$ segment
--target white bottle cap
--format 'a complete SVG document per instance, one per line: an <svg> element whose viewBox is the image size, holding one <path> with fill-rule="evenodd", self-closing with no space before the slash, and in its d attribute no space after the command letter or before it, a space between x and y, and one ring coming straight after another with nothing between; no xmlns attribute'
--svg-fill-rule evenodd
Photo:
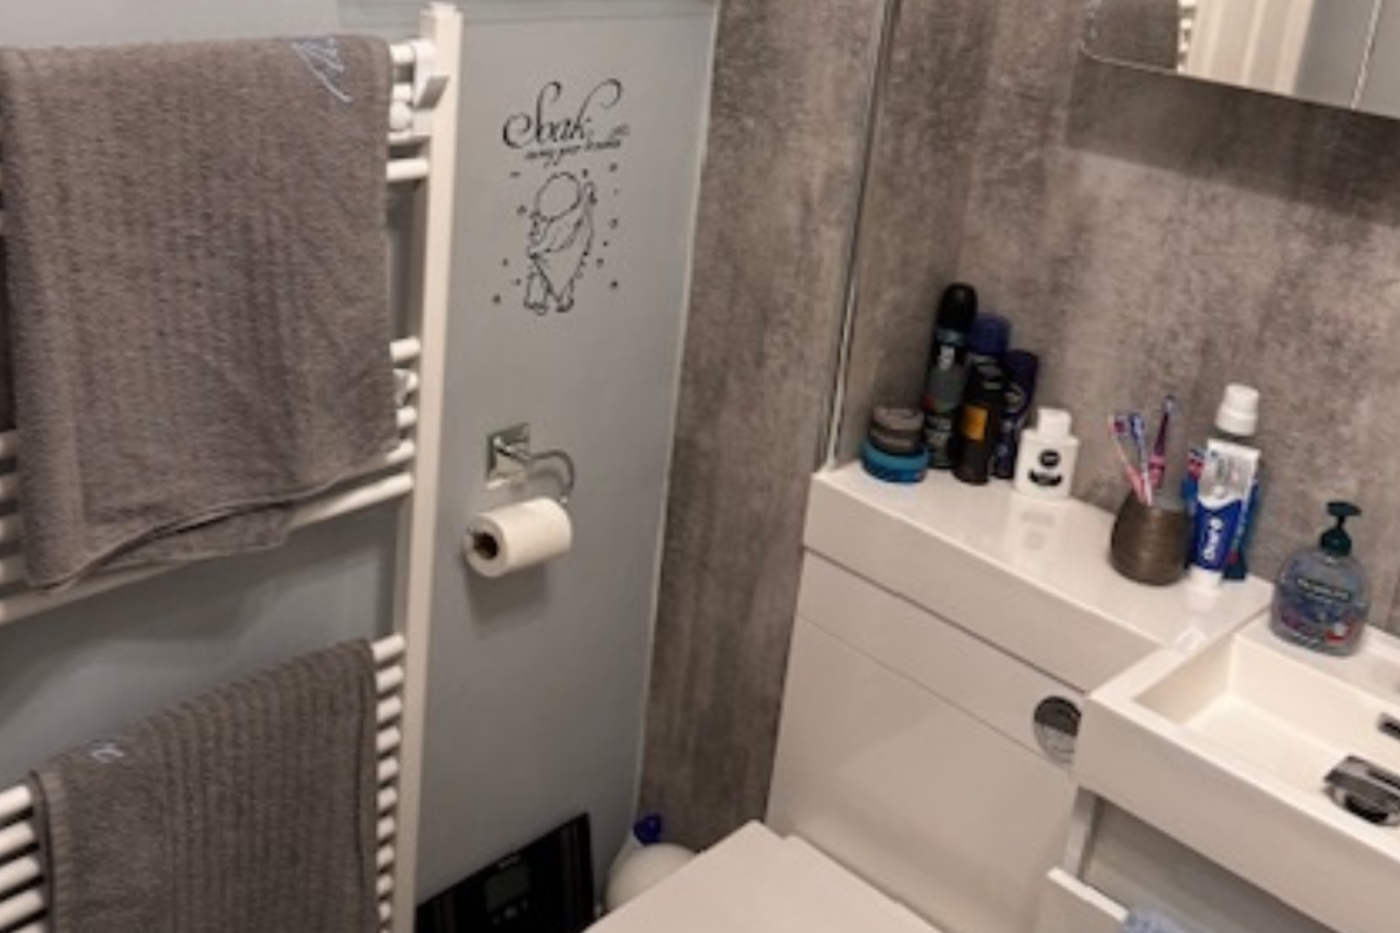
<svg viewBox="0 0 1400 933"><path fill-rule="evenodd" d="M1216 414L1215 425L1219 430L1240 437L1248 437L1253 435L1257 429L1258 413L1260 395L1257 389L1241 384L1230 384L1226 387Z"/></svg>
<svg viewBox="0 0 1400 933"><path fill-rule="evenodd" d="M1072 414L1066 410L1050 408L1038 408L1036 430L1043 439L1051 440L1067 438L1071 436L1072 424Z"/></svg>

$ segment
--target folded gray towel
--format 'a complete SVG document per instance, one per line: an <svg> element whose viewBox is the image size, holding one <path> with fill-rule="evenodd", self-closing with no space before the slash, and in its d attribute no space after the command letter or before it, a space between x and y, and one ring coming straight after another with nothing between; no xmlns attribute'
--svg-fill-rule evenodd
<svg viewBox="0 0 1400 933"><path fill-rule="evenodd" d="M386 254L385 135L392 68L386 44L376 38L341 38L293 41L250 41L40 50L0 49L0 94L15 419L23 437L20 476L30 584L59 587L95 568L197 558L275 545L285 536L290 504L314 495L395 441Z"/></svg>
<svg viewBox="0 0 1400 933"><path fill-rule="evenodd" d="M41 852L47 863L50 926L54 933L357 933L378 930L376 896L376 695L370 647L355 641L323 650L148 718L119 735L60 755L32 775Z"/></svg>

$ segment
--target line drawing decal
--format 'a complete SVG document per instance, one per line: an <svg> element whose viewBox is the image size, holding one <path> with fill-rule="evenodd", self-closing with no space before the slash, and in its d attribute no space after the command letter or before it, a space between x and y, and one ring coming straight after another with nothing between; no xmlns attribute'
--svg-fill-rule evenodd
<svg viewBox="0 0 1400 933"><path fill-rule="evenodd" d="M498 140L506 154L503 190L512 191L510 224L521 238L505 237L498 275L488 293L494 306L519 305L538 316L611 307L622 290L626 253L624 211L625 148L633 130L623 107L625 91L620 77L579 81L553 78L540 85L521 107L503 115Z"/></svg>
<svg viewBox="0 0 1400 933"><path fill-rule="evenodd" d="M529 267L524 300L526 307L538 314L570 311L574 304L575 287L592 252L595 231L593 218L597 200L594 184L583 182L570 172L559 172L550 176L535 194L526 251Z"/></svg>

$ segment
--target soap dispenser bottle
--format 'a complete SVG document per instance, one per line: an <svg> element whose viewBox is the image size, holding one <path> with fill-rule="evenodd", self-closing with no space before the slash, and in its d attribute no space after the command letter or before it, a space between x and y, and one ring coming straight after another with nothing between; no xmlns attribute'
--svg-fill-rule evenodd
<svg viewBox="0 0 1400 933"><path fill-rule="evenodd" d="M1346 520L1361 515L1361 510L1349 502L1330 502L1326 510L1336 521L1336 526L1322 533L1317 547L1300 549L1289 558L1278 576L1271 616L1271 629L1282 639L1329 654L1346 655L1355 651L1364 632L1369 606L1369 597L1366 577L1360 564L1351 556L1352 542L1344 527Z"/></svg>

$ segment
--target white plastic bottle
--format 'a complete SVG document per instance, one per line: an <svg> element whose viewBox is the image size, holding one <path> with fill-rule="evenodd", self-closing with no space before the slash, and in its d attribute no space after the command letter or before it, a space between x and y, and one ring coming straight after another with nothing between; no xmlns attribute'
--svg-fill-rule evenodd
<svg viewBox="0 0 1400 933"><path fill-rule="evenodd" d="M660 841L661 831L661 818L655 814L649 814L637 820L609 871L604 894L605 911L611 912L644 892L688 863L696 854L693 850L674 844Z"/></svg>
<svg viewBox="0 0 1400 933"><path fill-rule="evenodd" d="M1014 491L1027 496L1044 500L1061 500L1069 497L1080 444L1080 440L1072 435L1072 415L1066 410L1040 407L1037 412L1036 424L1023 432L1017 459L1014 481Z"/></svg>

